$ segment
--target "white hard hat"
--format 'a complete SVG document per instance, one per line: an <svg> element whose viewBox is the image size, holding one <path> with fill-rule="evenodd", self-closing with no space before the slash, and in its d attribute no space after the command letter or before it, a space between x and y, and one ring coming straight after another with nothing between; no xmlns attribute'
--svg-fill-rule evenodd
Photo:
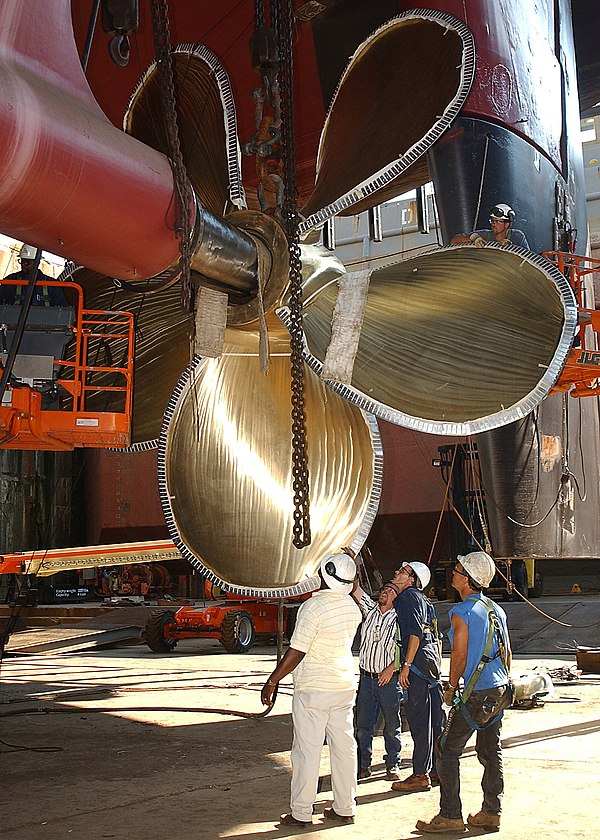
<svg viewBox="0 0 600 840"><path fill-rule="evenodd" d="M409 568L414 572L416 579L416 584L418 589L423 590L427 587L431 579L431 575L429 567L423 563L419 562L406 562L402 565Z"/></svg>
<svg viewBox="0 0 600 840"><path fill-rule="evenodd" d="M490 219L499 219L511 223L515 220L515 214L512 208L508 205L504 203L500 203L493 207L490 212Z"/></svg>
<svg viewBox="0 0 600 840"><path fill-rule="evenodd" d="M20 250L19 255L20 259L33 260L35 259L37 250L34 246L23 244Z"/></svg>
<svg viewBox="0 0 600 840"><path fill-rule="evenodd" d="M357 572L355 561L348 555L344 553L325 555L321 563L320 569L321 575L328 588L335 592L343 594L350 594Z"/></svg>
<svg viewBox="0 0 600 840"><path fill-rule="evenodd" d="M471 578L480 586L487 588L490 584L496 572L496 568L493 560L487 552L477 551L468 554L464 556L458 555L457 559Z"/></svg>

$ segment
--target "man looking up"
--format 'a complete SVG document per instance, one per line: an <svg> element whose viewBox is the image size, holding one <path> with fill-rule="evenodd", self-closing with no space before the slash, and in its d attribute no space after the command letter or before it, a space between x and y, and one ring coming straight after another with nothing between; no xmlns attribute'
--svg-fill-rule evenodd
<svg viewBox="0 0 600 840"><path fill-rule="evenodd" d="M482 810L466 819L469 825L487 831L497 831L500 825L501 800L504 786L500 737L502 712L512 703L509 675L511 652L505 611L483 594L482 590L489 586L495 573L495 564L486 552L478 551L457 558L451 582L461 597L461 602L448 611L451 621L450 639L452 647L450 663L449 682L444 691L445 703L451 707L446 728L436 745L436 764L440 785L440 812L429 821L418 820L415 828L426 833L461 833L466 831L461 812L459 759L473 731L477 731L476 748L477 758L484 768L482 781L483 797ZM458 689L461 677L463 681L462 692Z"/></svg>
<svg viewBox="0 0 600 840"><path fill-rule="evenodd" d="M360 668L359 685L356 703L356 735L358 747L358 779L371 777L372 744L374 731L380 711L383 713L386 775L387 780L398 779L401 745L401 725L400 712L401 690L398 679L400 665L399 632L393 602L399 591L393 583L383 585L376 602L367 595L356 582L352 594L363 615L359 661Z"/></svg>
<svg viewBox="0 0 600 840"><path fill-rule="evenodd" d="M352 645L361 617L360 610L350 595L356 576L356 564L348 554L335 554L324 557L320 568L321 588L299 608L289 648L263 687L261 697L263 705L271 705L275 687L283 677L294 671L294 692L292 704L293 739L292 747L291 812L279 818L283 826L308 827L312 826L312 812L317 793L322 746L326 736L330 755L333 807L325 809L324 818L343 824L354 823L357 782L357 760L353 726L353 713L356 691L356 683Z"/></svg>
<svg viewBox="0 0 600 840"><path fill-rule="evenodd" d="M403 793L409 793L430 790L434 756L434 743L444 729L445 717L442 707L443 695L440 679L441 669L441 655L435 610L431 602L422 592L430 580L430 570L425 564L417 562L405 563L395 572L393 582L400 591L394 602L402 643L402 665L400 673L400 684L405 691L404 706L413 741L413 773L406 779L392 783L392 790Z"/></svg>

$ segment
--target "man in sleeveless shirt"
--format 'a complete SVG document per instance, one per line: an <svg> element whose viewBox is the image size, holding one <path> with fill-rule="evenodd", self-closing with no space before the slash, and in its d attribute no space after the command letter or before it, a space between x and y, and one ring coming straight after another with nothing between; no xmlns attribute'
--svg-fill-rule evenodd
<svg viewBox="0 0 600 840"><path fill-rule="evenodd" d="M501 802L504 786L500 736L502 712L512 701L509 675L511 652L505 611L483 594L482 590L489 586L495 573L495 564L487 553L479 551L458 557L453 571L452 584L463 600L448 612L451 619L450 641L452 646L449 680L444 692L444 701L451 707L446 728L436 745L436 767L440 784L440 812L429 821L418 820L416 828L425 833L463 833L466 827L462 818L459 759L472 733L477 731L476 754L484 769L482 781L483 801L481 811L466 818L469 825L485 831L497 831L500 825ZM463 688L459 689L459 680L463 680Z"/></svg>

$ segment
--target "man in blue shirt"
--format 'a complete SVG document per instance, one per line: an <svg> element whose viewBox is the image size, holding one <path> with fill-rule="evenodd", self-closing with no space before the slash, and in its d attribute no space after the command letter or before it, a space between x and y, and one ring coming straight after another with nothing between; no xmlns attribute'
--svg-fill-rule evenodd
<svg viewBox="0 0 600 840"><path fill-rule="evenodd" d="M436 767L440 784L440 812L429 821L418 820L416 828L425 833L463 833L466 827L463 821L460 794L459 760L465 746L473 732L477 730L476 753L484 771L482 780L483 798L482 809L476 814L467 816L469 825L484 830L498 830L500 823L501 801L504 786L500 737L502 712L513 702L509 675L511 652L505 611L481 593L489 585L495 573L494 560L483 551L458 556L451 583L463 600L448 612L451 619L450 641L452 646L449 680L444 692L444 700L451 708L446 728L436 745ZM459 682L462 678L464 687L459 691Z"/></svg>
<svg viewBox="0 0 600 840"><path fill-rule="evenodd" d="M430 570L424 563L410 561L396 571L392 581L400 591L394 602L401 638L402 665L399 680L404 692L404 707L413 741L412 774L405 779L392 783L392 790L403 794L431 790L435 742L442 732L445 722L445 716L442 706L443 696L440 678L441 668L441 655L437 630L437 619L433 605L423 593L430 580Z"/></svg>
<svg viewBox="0 0 600 840"><path fill-rule="evenodd" d="M489 213L490 229L478 229L469 235L461 234L454 236L451 240L451 245L468 244L473 244L477 247L483 247L489 243L495 242L501 245L514 245L530 251L529 244L523 231L511 227L516 217L513 209L507 204L501 203L494 206Z"/></svg>

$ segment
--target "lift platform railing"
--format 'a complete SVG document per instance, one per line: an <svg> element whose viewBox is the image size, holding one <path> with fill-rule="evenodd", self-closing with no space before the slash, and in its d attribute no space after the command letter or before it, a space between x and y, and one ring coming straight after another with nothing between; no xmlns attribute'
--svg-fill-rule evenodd
<svg viewBox="0 0 600 840"><path fill-rule="evenodd" d="M600 331L600 310L585 307L585 277L600 271L600 260L567 252L550 251L543 254L546 259L557 266L558 270L568 279L577 300L579 325L574 344L556 384L550 393L556 393L569 391L571 396L576 398L600 395L600 353L597 348L596 336ZM591 336L588 327L592 330L594 337L593 344L589 343Z"/></svg>
<svg viewBox="0 0 600 840"><path fill-rule="evenodd" d="M77 446L94 447L128 446L130 441L134 361L134 319L130 312L85 309L82 288L75 283L45 280L35 285L42 287L59 287L66 295L69 305L61 307L40 305L30 309L9 385L0 405L0 447L18 449L71 449ZM4 350L9 351L21 306L0 306L0 336ZM3 280L1 286L22 286L19 280ZM7 351L0 359L0 365L7 360ZM119 354L119 362L112 361Z"/></svg>

